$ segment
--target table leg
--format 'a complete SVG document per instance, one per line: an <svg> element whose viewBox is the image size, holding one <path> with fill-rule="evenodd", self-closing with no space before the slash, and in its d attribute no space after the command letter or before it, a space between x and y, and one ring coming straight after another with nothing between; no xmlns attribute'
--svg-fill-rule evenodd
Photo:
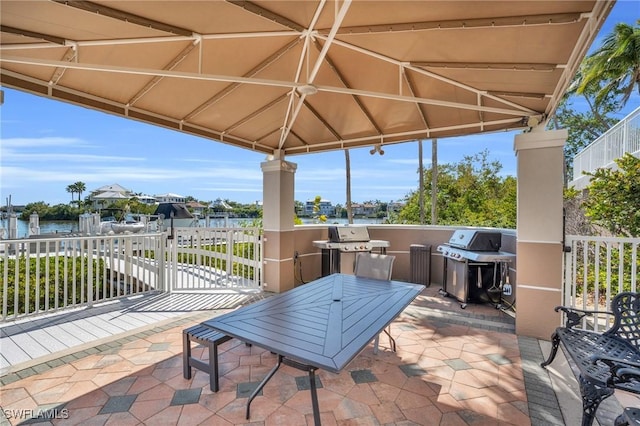
<svg viewBox="0 0 640 426"><path fill-rule="evenodd" d="M385 327L384 331L387 335L389 338L391 347L393 352L396 352L396 343L395 339L391 336L390 331L390 327L386 328Z"/></svg>
<svg viewBox="0 0 640 426"><path fill-rule="evenodd" d="M253 392L250 396L247 403L246 415L246 419L249 420L250 418L250 405L253 400L266 384L276 372L279 368L283 360L283 356L278 354L278 359L277 363L267 375Z"/></svg>
<svg viewBox="0 0 640 426"><path fill-rule="evenodd" d="M253 400L266 384L269 381L279 368L282 363L287 365L304 371L308 371L309 375L310 387L314 420L315 426L321 426L318 398L317 392L315 371L318 369L314 367L284 358L285 357L279 354L277 363L257 387L250 396L247 403L246 415L246 419L250 420L250 405Z"/></svg>
<svg viewBox="0 0 640 426"><path fill-rule="evenodd" d="M312 402L312 406L315 426L321 426L319 407L316 384L316 379L315 372L318 368L305 364L301 363L285 358L282 362L287 365L298 369L304 371L308 371L309 375L311 396Z"/></svg>
<svg viewBox="0 0 640 426"><path fill-rule="evenodd" d="M319 409L315 377L315 368L309 368L309 375L310 385L312 404L314 419L315 426L321 426L321 423Z"/></svg>

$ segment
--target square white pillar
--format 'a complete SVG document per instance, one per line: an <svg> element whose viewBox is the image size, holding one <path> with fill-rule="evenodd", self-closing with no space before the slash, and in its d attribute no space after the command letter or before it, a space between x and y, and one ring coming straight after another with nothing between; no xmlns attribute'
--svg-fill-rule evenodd
<svg viewBox="0 0 640 426"><path fill-rule="evenodd" d="M263 174L263 228L264 232L263 275L263 282L266 291L282 292L294 287L294 266L293 262L294 242L294 179L297 165L279 158L261 163Z"/></svg>
<svg viewBox="0 0 640 426"><path fill-rule="evenodd" d="M553 331L560 323L560 316L553 309L562 302L563 266L563 200L564 178L564 146L567 136L567 130L538 131L517 135L514 144L517 157L517 258L516 293L516 334L545 339L549 339Z"/></svg>

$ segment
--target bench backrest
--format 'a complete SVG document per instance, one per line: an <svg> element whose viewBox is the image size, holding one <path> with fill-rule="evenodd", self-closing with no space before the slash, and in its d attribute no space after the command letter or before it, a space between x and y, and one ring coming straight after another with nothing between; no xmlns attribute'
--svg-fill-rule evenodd
<svg viewBox="0 0 640 426"><path fill-rule="evenodd" d="M615 296L611 303L611 310L614 314L614 325L604 334L613 334L627 341L637 349L640 350L640 293L636 292L623 292Z"/></svg>

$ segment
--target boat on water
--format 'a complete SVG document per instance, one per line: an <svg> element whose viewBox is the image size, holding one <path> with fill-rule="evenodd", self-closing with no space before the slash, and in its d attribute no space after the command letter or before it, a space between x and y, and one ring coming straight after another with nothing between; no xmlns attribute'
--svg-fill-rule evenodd
<svg viewBox="0 0 640 426"><path fill-rule="evenodd" d="M183 203L175 203L167 202L167 203L159 203L152 217L152 220L157 220L157 227L159 231L165 231L172 227L199 227L199 219L191 213Z"/></svg>
<svg viewBox="0 0 640 426"><path fill-rule="evenodd" d="M137 233L143 231L145 228L145 224L141 222L135 221L123 221L121 222L115 222L111 223L111 229L114 233L118 234L130 232L128 233Z"/></svg>
<svg viewBox="0 0 640 426"><path fill-rule="evenodd" d="M108 217L100 222L100 234L113 234L136 233L144 231L145 227L145 224L130 217L120 220L118 220L114 217Z"/></svg>

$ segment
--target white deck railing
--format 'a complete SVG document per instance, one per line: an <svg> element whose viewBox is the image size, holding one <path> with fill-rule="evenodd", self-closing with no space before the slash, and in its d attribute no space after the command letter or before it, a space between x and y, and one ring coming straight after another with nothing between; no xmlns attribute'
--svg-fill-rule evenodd
<svg viewBox="0 0 640 426"><path fill-rule="evenodd" d="M260 228L174 228L173 238L168 240L167 251L167 269L169 286L173 292L185 292L219 290L260 289L262 281L262 255L263 249Z"/></svg>
<svg viewBox="0 0 640 426"><path fill-rule="evenodd" d="M53 238L37 238L14 240L1 240L2 254L0 258L0 285L2 297L2 320L10 319L83 306L91 306L95 303L146 292L166 290L162 276L164 268L164 245L162 233L113 236L72 236Z"/></svg>
<svg viewBox="0 0 640 426"><path fill-rule="evenodd" d="M639 107L590 144L575 156L573 162L573 180L568 184L578 190L585 189L588 185L590 177L583 174L583 172L593 172L599 168L610 168L615 166L615 160L623 156L624 153L630 153L636 156L640 156L640 107Z"/></svg>
<svg viewBox="0 0 640 426"><path fill-rule="evenodd" d="M0 240L0 270L1 320L10 320L72 308L85 307L120 297L155 291L195 291L260 289L262 281L262 242L258 228L176 228L173 233L153 233L143 234L51 237L8 240Z"/></svg>
<svg viewBox="0 0 640 426"><path fill-rule="evenodd" d="M565 274L563 294L563 305L585 310L608 311L612 297L623 291L638 291L640 284L640 238L620 238L576 236L567 236L566 243L570 250L565 256ZM600 314L590 317L585 317L582 326L589 329L596 329L603 332L612 319L612 315Z"/></svg>

